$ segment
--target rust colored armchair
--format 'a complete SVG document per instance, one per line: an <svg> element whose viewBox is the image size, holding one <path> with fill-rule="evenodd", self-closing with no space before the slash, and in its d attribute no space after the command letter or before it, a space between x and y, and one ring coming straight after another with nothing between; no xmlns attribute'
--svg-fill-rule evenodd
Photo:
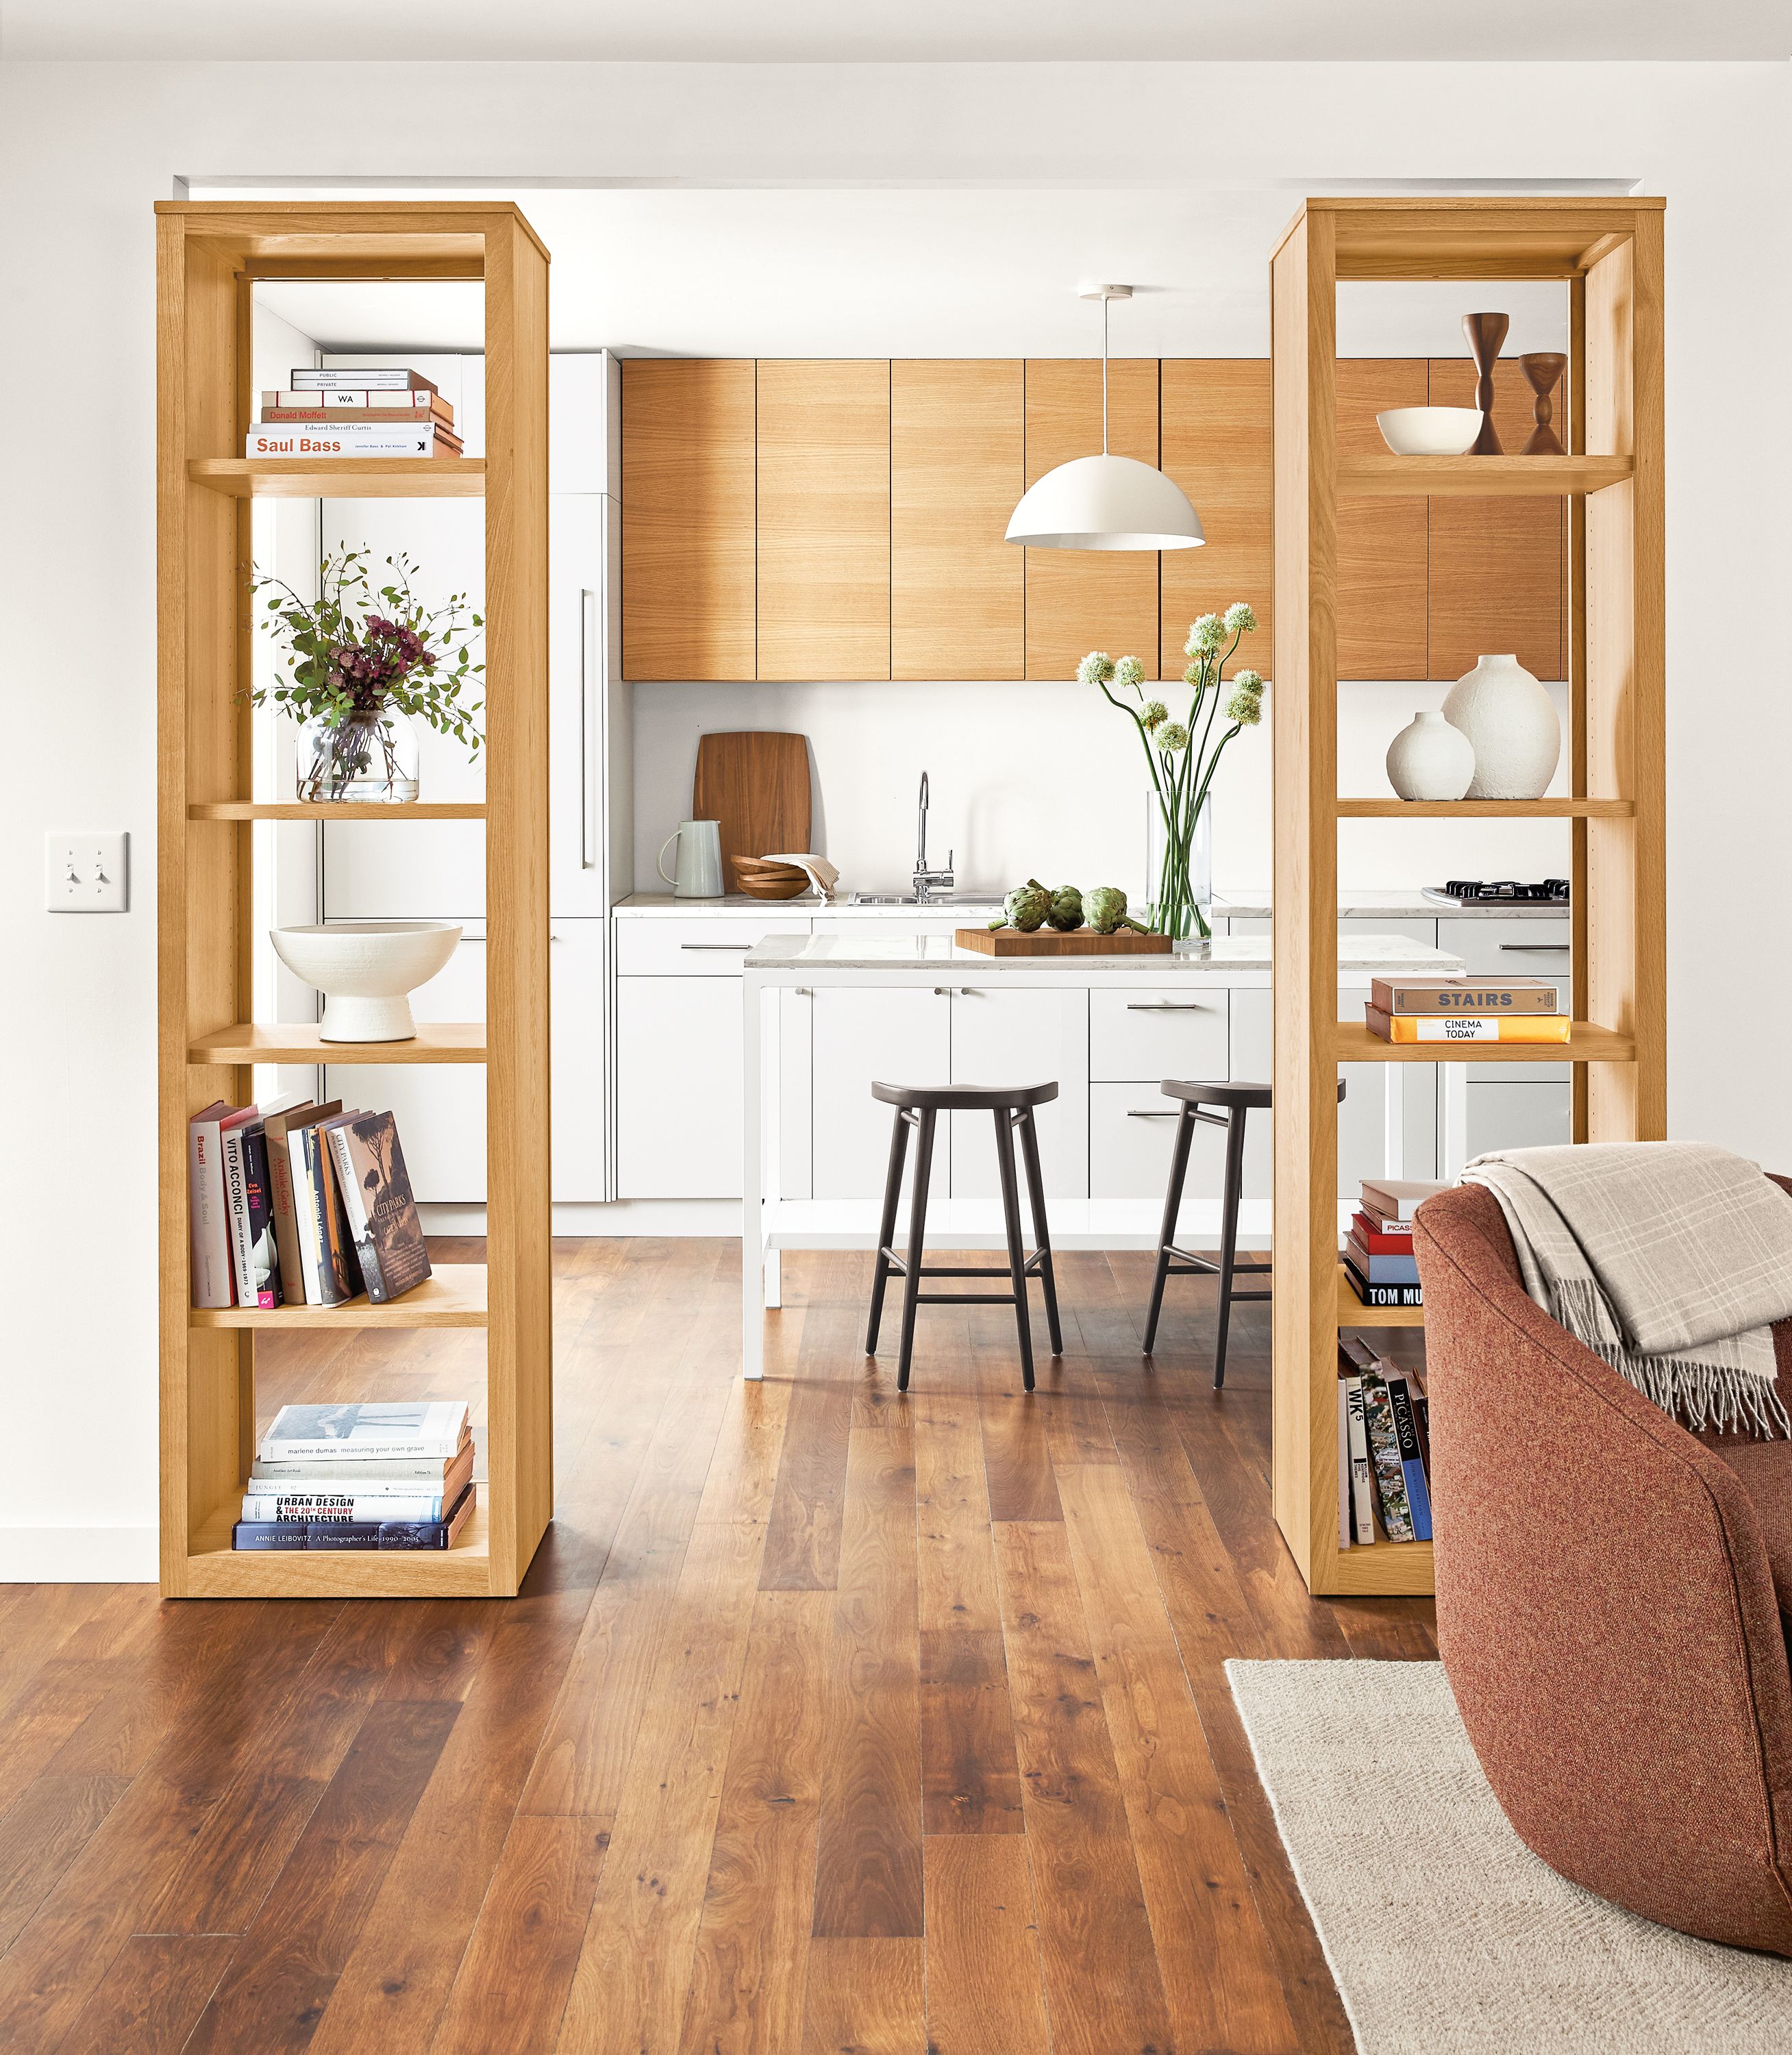
<svg viewBox="0 0 1792 2055"><path fill-rule="evenodd" d="M1434 1197L1418 1213L1415 1241L1426 1302L1439 1651L1473 1746L1503 1810L1525 1843L1562 1876L1650 1919L1710 1939L1792 1955L1792 1694L1785 1633L1792 1607L1792 1444L1689 1434L1585 1348L1525 1295L1504 1218L1491 1193L1470 1185ZM1782 1394L1792 1390L1792 1322L1774 1331Z"/></svg>

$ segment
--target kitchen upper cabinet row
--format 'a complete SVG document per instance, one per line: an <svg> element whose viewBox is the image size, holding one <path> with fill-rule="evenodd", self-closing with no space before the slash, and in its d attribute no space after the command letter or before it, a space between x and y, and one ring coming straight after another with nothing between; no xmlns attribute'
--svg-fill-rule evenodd
<svg viewBox="0 0 1792 2055"><path fill-rule="evenodd" d="M1270 381L1268 360L1118 360L1111 365L1109 448L1165 469L1189 494L1206 527L1206 547L1158 554L1020 550L1002 538L1020 493L1052 467L1101 447L1101 367L1090 360L634 360L622 365L622 608L625 676L645 680L1068 678L1089 648L1139 654L1153 675L1179 678L1189 621L1242 598L1262 624L1247 659L1272 676ZM1345 500L1338 534L1340 676L1346 679L1450 678L1486 653L1510 651L1541 676L1565 675L1565 503L1550 499ZM1474 377L1467 360L1344 360L1337 365L1340 450L1382 449L1374 416L1389 406L1467 404ZM1497 369L1495 420L1509 450L1519 449L1531 426L1530 391L1516 363Z"/></svg>

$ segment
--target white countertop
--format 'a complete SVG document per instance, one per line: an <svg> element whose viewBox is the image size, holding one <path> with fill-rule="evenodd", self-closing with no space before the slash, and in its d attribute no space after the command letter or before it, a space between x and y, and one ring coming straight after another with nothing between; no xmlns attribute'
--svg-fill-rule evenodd
<svg viewBox="0 0 1792 2055"><path fill-rule="evenodd" d="M1470 918L1536 918L1566 920L1571 909L1566 903L1503 901L1450 903L1427 898L1419 890L1392 888L1348 889L1340 891L1338 907L1340 918L1421 920ZM1258 892L1237 891L1214 902L1212 916L1230 919L1267 919L1273 916L1272 897L1268 889Z"/></svg>
<svg viewBox="0 0 1792 2055"><path fill-rule="evenodd" d="M910 900L897 905L851 905L844 896L827 902L811 891L786 900L768 901L736 892L708 899L680 898L668 893L635 893L617 902L613 910L619 916L756 913L776 920L780 915L844 917L855 920L910 919L919 914L937 920L960 917L964 925L985 922L1003 908L1002 895L933 902L922 906Z"/></svg>
<svg viewBox="0 0 1792 2055"><path fill-rule="evenodd" d="M957 974L974 973L980 982L1012 972L1052 972L1079 980L1085 972L1097 978L1114 972L1143 973L1153 977L1268 972L1272 967L1269 937L1216 938L1202 953L993 956L957 946L949 937L831 933L812 935L772 933L764 936L741 958L745 969L802 972L950 968ZM1369 934L1341 941L1337 957L1340 976L1423 970L1447 976L1465 969L1463 960L1399 936Z"/></svg>
<svg viewBox="0 0 1792 2055"><path fill-rule="evenodd" d="M893 905L851 905L844 896L829 902L809 892L788 900L768 901L736 892L708 899L679 898L669 893L637 893L617 902L613 910L619 917L675 914L684 917L748 913L762 914L774 921L780 915L843 918L854 921L902 921L921 916L937 921L960 917L965 925L987 920L1002 908L1001 895L918 905L911 901ZM1340 893L1339 917L1346 919L1417 920L1496 918L1566 919L1570 909L1564 905L1510 902L1450 905L1426 899L1419 891L1391 889ZM1267 919L1272 916L1271 898L1266 890L1260 894L1240 893L1215 902L1211 910L1215 919Z"/></svg>

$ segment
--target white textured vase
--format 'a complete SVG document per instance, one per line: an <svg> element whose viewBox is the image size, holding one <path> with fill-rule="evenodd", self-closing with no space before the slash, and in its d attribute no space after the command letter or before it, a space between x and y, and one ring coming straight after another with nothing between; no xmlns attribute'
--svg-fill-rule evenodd
<svg viewBox="0 0 1792 2055"><path fill-rule="evenodd" d="M1466 796L1471 799L1525 799L1543 797L1555 769L1561 751L1561 725L1550 696L1537 679L1509 655L1483 655L1451 689L1443 706L1443 718L1466 736L1474 752L1475 772Z"/></svg>
<svg viewBox="0 0 1792 2055"><path fill-rule="evenodd" d="M1458 800L1467 794L1476 772L1476 753L1466 735L1435 711L1416 712L1413 721L1397 735L1387 751L1386 767L1389 779L1399 797L1406 801Z"/></svg>

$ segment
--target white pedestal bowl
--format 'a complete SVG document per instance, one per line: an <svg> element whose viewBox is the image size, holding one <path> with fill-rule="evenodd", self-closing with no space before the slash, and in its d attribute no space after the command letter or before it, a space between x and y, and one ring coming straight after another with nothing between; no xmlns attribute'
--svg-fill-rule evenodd
<svg viewBox="0 0 1792 2055"><path fill-rule="evenodd" d="M416 1032L407 995L441 971L452 956L464 930L460 925L426 921L351 922L274 929L269 937L279 960L293 974L325 994L326 1004L318 1035L325 1042L386 1042L412 1039Z"/></svg>

